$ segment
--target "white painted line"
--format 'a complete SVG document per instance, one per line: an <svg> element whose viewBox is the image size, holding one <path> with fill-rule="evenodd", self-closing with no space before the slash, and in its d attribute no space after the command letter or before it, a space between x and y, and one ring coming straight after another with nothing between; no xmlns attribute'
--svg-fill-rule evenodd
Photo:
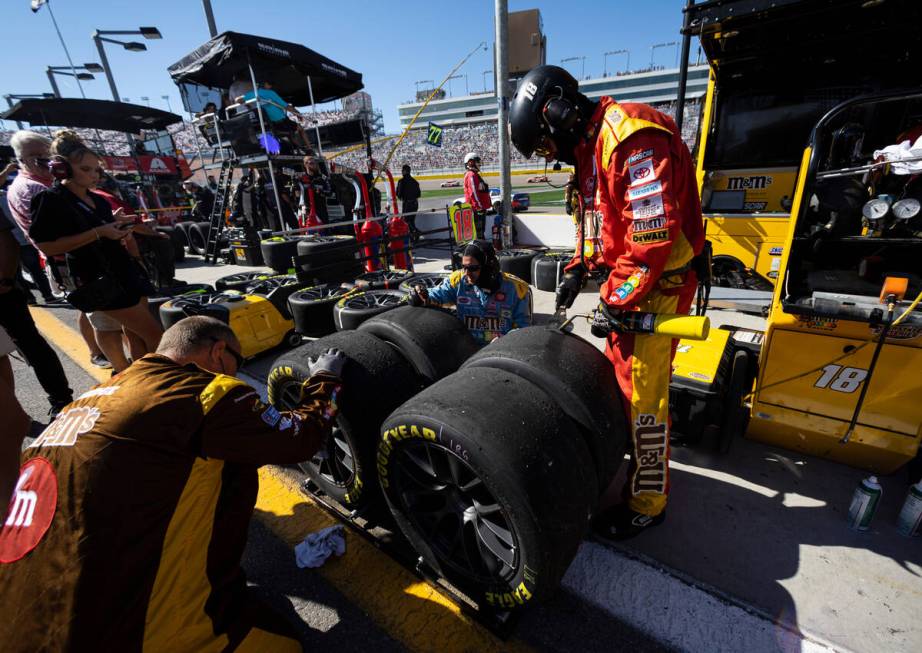
<svg viewBox="0 0 922 653"><path fill-rule="evenodd" d="M798 651L802 653L829 653L843 649L801 632L797 632L728 597L708 591L658 564L642 560L591 541L585 541L562 581L568 591L664 644L686 651L769 653L784 651Z"/></svg>

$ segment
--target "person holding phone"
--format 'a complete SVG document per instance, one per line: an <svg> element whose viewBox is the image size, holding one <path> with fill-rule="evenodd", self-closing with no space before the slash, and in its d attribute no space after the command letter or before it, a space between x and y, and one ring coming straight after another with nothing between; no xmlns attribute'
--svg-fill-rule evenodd
<svg viewBox="0 0 922 653"><path fill-rule="evenodd" d="M56 181L53 186L37 194L31 204L32 223L28 233L38 248L48 257L65 254L67 269L74 287L67 300L76 306L80 296L80 309L88 312L90 320L111 318L142 340L147 352L155 351L163 330L150 313L144 300L151 292L150 284L142 275L121 243L131 232L133 221L123 219L121 208L113 213L105 199L90 191L98 184L102 173L98 156L83 144L73 132L63 131L58 133L52 145L54 156L49 166Z"/></svg>

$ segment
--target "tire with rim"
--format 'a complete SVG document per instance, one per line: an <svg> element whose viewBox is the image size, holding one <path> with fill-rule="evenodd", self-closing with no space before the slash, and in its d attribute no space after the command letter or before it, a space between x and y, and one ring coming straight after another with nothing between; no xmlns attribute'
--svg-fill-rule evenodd
<svg viewBox="0 0 922 653"><path fill-rule="evenodd" d="M186 236L180 228L168 226L157 226L156 231L165 234L170 238L174 251L174 262L180 262L185 260L185 244L187 240Z"/></svg>
<svg viewBox="0 0 922 653"><path fill-rule="evenodd" d="M204 255L208 237L208 232L211 225L207 222L193 222L188 228L189 250L191 254Z"/></svg>
<svg viewBox="0 0 922 653"><path fill-rule="evenodd" d="M506 249L497 252L500 267L502 271L511 274L528 283L531 283L531 267L532 259L541 253L535 250L521 249Z"/></svg>
<svg viewBox="0 0 922 653"><path fill-rule="evenodd" d="M447 272L437 272L435 273L425 273L417 274L401 283L398 289L403 292L408 293L414 285L421 285L429 289L439 285L451 275Z"/></svg>
<svg viewBox="0 0 922 653"><path fill-rule="evenodd" d="M373 290L364 292L353 292L337 301L333 309L334 323L338 331L353 330L366 320L379 314L395 308L405 301L406 294L396 290Z"/></svg>
<svg viewBox="0 0 922 653"><path fill-rule="evenodd" d="M207 284L184 284L186 285L163 289L161 294L154 296L148 298L148 308L155 319L162 325L159 310L162 305L178 296L185 294L201 294L214 292L214 288Z"/></svg>
<svg viewBox="0 0 922 653"><path fill-rule="evenodd" d="M264 239L260 243L260 248L265 265L277 272L282 273L287 273L293 266L292 259L297 253L297 244L302 239L280 236Z"/></svg>
<svg viewBox="0 0 922 653"><path fill-rule="evenodd" d="M396 347L411 364L419 375L427 384L431 384L458 370L462 363L480 349L476 342L462 322L448 312L435 308L400 306L361 323L358 330L370 333Z"/></svg>
<svg viewBox="0 0 922 653"><path fill-rule="evenodd" d="M400 530L431 569L483 605L514 610L552 595L572 560L596 510L599 491L588 450L573 423L554 399L532 383L502 369L466 367L422 391L394 411L382 425L377 458L378 476L386 499Z"/></svg>
<svg viewBox="0 0 922 653"><path fill-rule="evenodd" d="M573 258L573 253L555 252L549 252L533 257L531 265L531 282L538 290L554 292L563 278L564 268Z"/></svg>
<svg viewBox="0 0 922 653"><path fill-rule="evenodd" d="M228 291L200 294L190 294L173 298L159 307L160 322L165 329L169 328L185 317L193 315L206 315L227 322L226 311L219 305L226 302L242 301L242 295L239 291L228 290Z"/></svg>
<svg viewBox="0 0 922 653"><path fill-rule="evenodd" d="M261 280L277 275L273 270L266 270L264 271L258 271L244 272L225 276L216 280L214 284L216 290L220 291L232 289L235 290L244 290L255 282Z"/></svg>
<svg viewBox="0 0 922 653"><path fill-rule="evenodd" d="M485 347L466 361L462 367L487 367L506 370L526 379L542 389L559 403L561 408L578 425L593 458L598 484L604 491L619 470L629 439L628 426L620 400L620 393L611 363L595 346L575 335L537 326L514 330Z"/></svg>
<svg viewBox="0 0 922 653"><path fill-rule="evenodd" d="M288 299L288 304L295 326L295 331L307 337L320 337L336 332L333 315L334 306L348 290L336 284L322 284L303 289L292 294Z"/></svg>
<svg viewBox="0 0 922 653"><path fill-rule="evenodd" d="M382 270L360 274L355 279L354 286L362 290L399 289L406 282L410 280L415 276L412 271L400 269L394 269L390 270Z"/></svg>
<svg viewBox="0 0 922 653"><path fill-rule="evenodd" d="M300 390L300 385L309 377L308 360L335 346L348 357L342 373L343 387L337 398L339 412L333 433L320 455L300 464L300 468L328 495L349 509L357 509L371 503L381 493L375 477L375 460L377 440L382 422L387 415L419 390L421 384L409 365L394 348L367 333L341 332L302 345L278 358L269 374L267 385L269 402L280 409L291 408Z"/></svg>

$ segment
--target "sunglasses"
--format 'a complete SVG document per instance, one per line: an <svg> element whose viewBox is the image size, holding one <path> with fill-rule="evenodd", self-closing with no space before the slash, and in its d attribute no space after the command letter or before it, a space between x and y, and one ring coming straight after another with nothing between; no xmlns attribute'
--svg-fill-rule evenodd
<svg viewBox="0 0 922 653"><path fill-rule="evenodd" d="M479 265L473 264L471 265L463 265L462 264L461 269L466 272L477 272L481 270L481 266Z"/></svg>
<svg viewBox="0 0 922 653"><path fill-rule="evenodd" d="M234 359L236 363L238 369L242 368L245 361L244 357L240 353L236 351L225 341L221 339L212 337L211 340L214 342L224 342L225 346L225 351L229 353Z"/></svg>

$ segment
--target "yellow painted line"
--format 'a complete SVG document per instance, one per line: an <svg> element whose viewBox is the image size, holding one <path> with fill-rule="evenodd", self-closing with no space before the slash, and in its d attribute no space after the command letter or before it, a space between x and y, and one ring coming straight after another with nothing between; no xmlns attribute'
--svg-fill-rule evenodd
<svg viewBox="0 0 922 653"><path fill-rule="evenodd" d="M501 641L460 611L458 606L414 575L362 537L346 528L346 554L340 558L332 557L322 568L300 572L306 574L318 574L352 603L368 614L381 628L411 651L450 653L528 652L533 649L518 640ZM254 514L280 539L292 548L310 533L339 522L302 493L294 480L278 469L267 466L259 469L260 487ZM43 335L89 374L100 381L109 379L109 372L92 366L84 341L79 334L47 310L33 307L32 313L37 326Z"/></svg>
<svg viewBox="0 0 922 653"><path fill-rule="evenodd" d="M111 370L104 370L91 364L89 351L86 344L80 334L58 318L49 310L37 307L30 307L30 311L38 329L45 337L53 343L92 377L101 382L108 380L111 376Z"/></svg>

